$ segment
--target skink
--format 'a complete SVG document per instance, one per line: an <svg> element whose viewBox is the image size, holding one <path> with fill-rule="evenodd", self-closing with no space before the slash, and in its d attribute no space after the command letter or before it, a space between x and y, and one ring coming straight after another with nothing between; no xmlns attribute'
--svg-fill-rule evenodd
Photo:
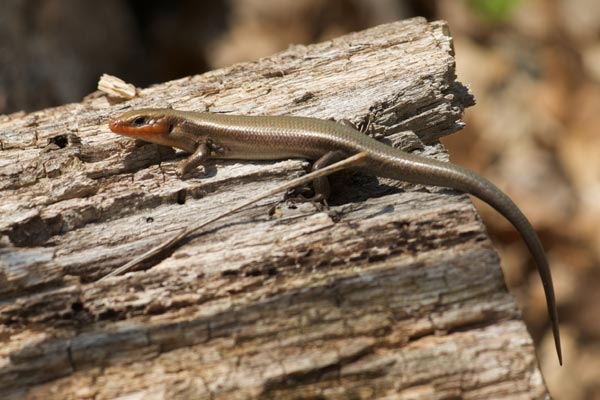
<svg viewBox="0 0 600 400"><path fill-rule="evenodd" d="M226 159L267 160L291 158L304 158L315 161L312 169L322 168L335 162L358 153L366 153L366 158L361 170L369 174L420 184L447 187L468 193L486 202L511 222L519 233L529 249L537 266L543 284L559 362L562 366L562 355L556 302L550 269L542 244L528 220L510 198L488 180L461 166L408 153L384 144L348 126L331 121L305 117L283 116L249 116L183 111L168 109L141 109L128 112L109 122L110 129L115 133L158 144L178 148L193 154L181 166L182 175L212 158ZM316 192L326 197L329 189L327 178L323 177L314 182Z"/></svg>

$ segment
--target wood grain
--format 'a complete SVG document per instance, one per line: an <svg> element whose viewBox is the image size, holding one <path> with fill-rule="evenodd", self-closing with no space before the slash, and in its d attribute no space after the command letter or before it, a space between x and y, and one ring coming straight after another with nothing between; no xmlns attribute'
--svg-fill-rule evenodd
<svg viewBox="0 0 600 400"><path fill-rule="evenodd" d="M401 398L405 399L480 398L543 398L547 395L531 342L513 298L507 293L497 256L468 197L450 190L410 185L356 174L339 176L330 209L319 210L310 204L281 204L272 217L267 212L281 200L274 198L224 220L143 269L101 282L96 280L191 222L211 217L223 209L303 173L308 164L300 159L271 162L215 162L189 179L180 181L175 172L181 154L153 145L135 146L132 141L111 134L106 125L108 118L130 107L160 107L246 114L289 114L350 120L373 136L405 149L441 159L448 157L436 139L460 129L463 109L474 103L467 89L456 80L451 39L445 23L414 19L381 26L312 46L295 46L271 57L138 90L136 97L123 103L97 92L78 103L28 114L14 114L0 118L0 341L0 391L8 398L247 398Z"/></svg>

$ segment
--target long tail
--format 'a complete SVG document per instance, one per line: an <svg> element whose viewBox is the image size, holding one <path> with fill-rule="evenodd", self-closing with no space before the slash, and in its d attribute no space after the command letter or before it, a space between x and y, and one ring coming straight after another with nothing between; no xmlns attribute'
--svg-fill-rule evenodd
<svg viewBox="0 0 600 400"><path fill-rule="evenodd" d="M557 308L551 273L544 249L536 233L527 218L510 198L492 183L486 179L463 167L453 164L405 153L400 156L395 152L393 162L400 165L392 170L402 171L400 176L392 176L388 173L383 175L416 183L453 188L471 194L487 203L512 223L528 247L536 264L544 289L549 316L551 321L555 345L559 361L562 366L562 355ZM383 155L383 159L379 159L380 165L389 165L390 160L389 156Z"/></svg>

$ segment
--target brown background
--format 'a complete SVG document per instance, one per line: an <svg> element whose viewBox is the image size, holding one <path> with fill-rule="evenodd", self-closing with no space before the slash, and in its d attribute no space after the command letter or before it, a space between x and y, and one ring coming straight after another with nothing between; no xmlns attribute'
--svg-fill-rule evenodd
<svg viewBox="0 0 600 400"><path fill-rule="evenodd" d="M100 73L112 73L140 87L271 54L294 43L313 43L370 26L417 15L448 20L455 40L458 80L470 86L478 104L466 112L467 129L445 141L453 161L478 171L507 191L534 223L547 249L552 265L562 324L566 366L560 369L555 362L541 285L525 248L509 225L484 206L480 209L502 258L506 280L523 309L526 322L537 344L541 366L551 394L558 399L600 399L600 322L600 268L600 137L597 132L600 118L600 8L595 0L414 1L372 0L241 0L202 2L117 1L81 2L74 0L10 1L0 3L0 113L39 109L78 100L94 90ZM497 10L484 9L483 5L498 4Z"/></svg>

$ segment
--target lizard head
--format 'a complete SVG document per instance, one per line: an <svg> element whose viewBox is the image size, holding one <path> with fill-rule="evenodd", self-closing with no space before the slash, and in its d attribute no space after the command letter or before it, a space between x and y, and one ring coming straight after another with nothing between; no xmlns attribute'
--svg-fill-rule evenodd
<svg viewBox="0 0 600 400"><path fill-rule="evenodd" d="M173 145L173 140L170 136L176 123L176 119L164 110L158 109L141 109L127 112L109 122L109 127L112 132L122 135L158 144L177 147Z"/></svg>
<svg viewBox="0 0 600 400"><path fill-rule="evenodd" d="M109 127L112 132L137 139L161 145L173 147L181 149L187 152L193 153L197 147L198 133L190 134L191 125L190 121L196 113L188 111L182 111L170 109L156 109L148 108L129 111L113 119L109 123Z"/></svg>

